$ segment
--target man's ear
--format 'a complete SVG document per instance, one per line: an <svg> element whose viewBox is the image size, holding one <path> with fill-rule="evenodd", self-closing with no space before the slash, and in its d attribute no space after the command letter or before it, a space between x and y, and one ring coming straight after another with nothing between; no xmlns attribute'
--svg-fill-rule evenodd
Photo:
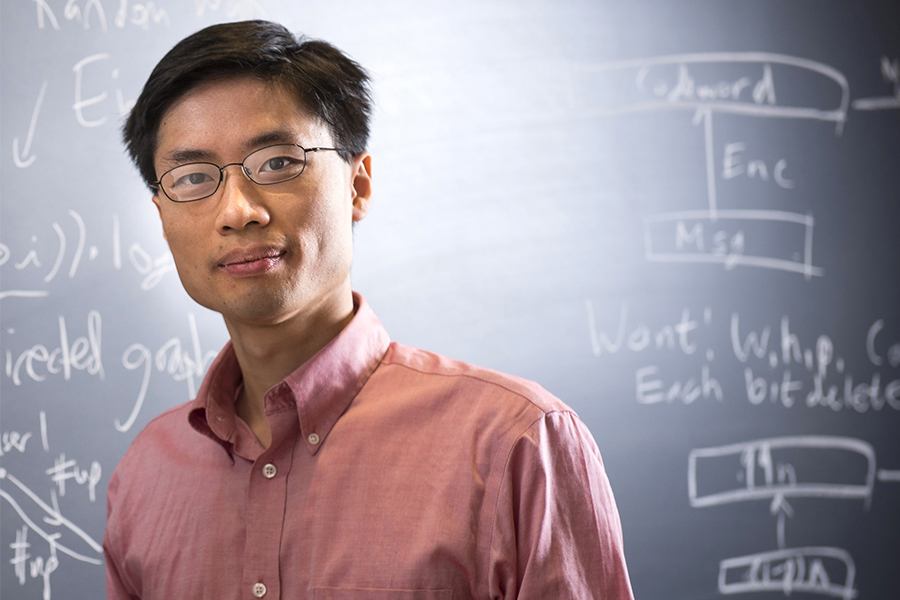
<svg viewBox="0 0 900 600"><path fill-rule="evenodd" d="M353 158L351 165L352 169L351 177L352 181L353 207L352 219L355 222L361 221L367 214L371 206L372 198L372 183L371 156L368 152L363 152Z"/></svg>
<svg viewBox="0 0 900 600"><path fill-rule="evenodd" d="M159 192L152 195L152 200L156 207L161 221L162 223L161 204L161 200L159 197ZM164 225L163 223L163 237L167 242L167 238Z"/></svg>

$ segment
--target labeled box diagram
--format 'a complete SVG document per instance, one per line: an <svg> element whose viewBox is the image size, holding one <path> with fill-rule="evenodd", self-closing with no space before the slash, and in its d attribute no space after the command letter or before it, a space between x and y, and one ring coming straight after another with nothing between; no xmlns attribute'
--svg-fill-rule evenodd
<svg viewBox="0 0 900 600"><path fill-rule="evenodd" d="M843 548L824 546L787 547L785 532L786 519L793 516L794 510L787 500L799 497L838 500L862 500L864 508L868 508L877 482L900 482L900 471L877 468L875 450L868 442L855 438L832 436L786 436L691 450L688 457L688 493L690 505L697 508L761 500L770 502L770 512L776 520L777 549L724 559L719 563L718 590L723 595L757 592L781 592L787 597L796 592L848 600L856 597L856 566L850 553Z"/></svg>
<svg viewBox="0 0 900 600"><path fill-rule="evenodd" d="M720 264L726 268L745 266L799 273L807 279L825 274L822 268L813 265L813 214L790 211L741 209L720 210L717 194L713 121L715 115L728 114L767 119L807 119L834 123L836 134L841 133L849 105L849 87L845 76L831 66L798 57L762 52L683 54L573 67L571 79L571 97L575 113L588 117L605 117L645 111L687 111L704 136L707 197L695 210L652 214L644 219L645 260L652 262ZM785 187L794 185L783 177L783 164L774 164L771 175ZM824 93L804 94L802 89L813 89ZM790 87L775 83L791 80Z"/></svg>

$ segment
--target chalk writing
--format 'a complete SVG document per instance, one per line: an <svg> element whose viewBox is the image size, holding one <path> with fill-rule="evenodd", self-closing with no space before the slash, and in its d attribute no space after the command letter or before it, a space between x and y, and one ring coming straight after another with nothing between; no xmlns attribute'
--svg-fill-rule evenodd
<svg viewBox="0 0 900 600"><path fill-rule="evenodd" d="M88 65L97 61L109 59L109 54L101 53L89 56L76 63L72 70L75 72L75 103L71 106L75 112L78 123L85 127L95 127L101 125L106 122L107 117L92 120L88 120L83 113L84 109L100 102L106 99L107 95L106 91L87 99L83 99L82 94L83 68Z"/></svg>
<svg viewBox="0 0 900 600"><path fill-rule="evenodd" d="M900 342L886 337L884 319L876 319L867 331L863 347L870 364L881 369L862 381L850 372L829 336L819 334L813 343L804 344L797 333L792 330L789 316L783 315L776 335L769 324L755 329L742 326L740 314L731 313L728 334L733 358L742 366L745 396L752 405L773 404L788 408L803 406L808 408L827 407L835 411L850 409L860 413L890 409L900 411L900 377L886 375L883 370L900 368ZM715 335L711 309L707 306L702 312L702 319L694 318L690 309L684 308L679 321L654 327L632 318L627 305L622 305L611 328L603 327L609 323L596 313L590 299L585 301L590 349L595 357L611 356L620 353L675 353L685 356L695 356L701 361L691 377L667 375L656 361L635 369L635 397L638 403L647 405L676 402L689 405L700 399L723 401L726 395L725 388L714 374L713 362L717 354L711 340Z"/></svg>
<svg viewBox="0 0 900 600"><path fill-rule="evenodd" d="M10 562L14 567L15 574L20 586L26 584L26 572L33 578L41 578L43 582L43 591L42 596L43 600L51 600L50 575L58 568L59 564L55 546L51 545L50 550L50 556L46 559L40 556L28 561L33 557L28 551L32 545L27 541L28 527L24 526L16 532L16 541L9 546L14 550L14 555Z"/></svg>
<svg viewBox="0 0 900 600"><path fill-rule="evenodd" d="M67 0L64 11L64 15L67 20L81 21L85 29L90 29L90 18L92 13L96 14L96 17L103 31L107 31L107 24L105 12L102 3L98 0L87 0L82 7L74 0Z"/></svg>
<svg viewBox="0 0 900 600"><path fill-rule="evenodd" d="M639 368L635 373L637 402L641 404L647 404L670 403L677 400L684 404L690 404L699 399L714 399L721 402L724 397L723 388L719 381L710 375L710 365L702 365L700 376L696 380L692 377L683 381L679 379L669 382L664 381L660 375L660 369L656 366L650 366Z"/></svg>
<svg viewBox="0 0 900 600"><path fill-rule="evenodd" d="M757 158L744 161L742 154L746 149L746 144L742 142L733 142L725 145L722 163L721 177L726 180L745 175L750 179L758 179L764 182L772 181L781 187L787 189L793 189L795 184L784 175L787 168L787 160L782 158L777 161L772 168L770 177L770 169L764 160Z"/></svg>
<svg viewBox="0 0 900 600"><path fill-rule="evenodd" d="M688 459L688 485L690 506L697 508L739 502L771 499L770 512L777 519L776 530L778 550L727 559L720 562L718 589L723 594L771 591L781 591L786 595L801 592L848 599L857 596L854 588L855 566L849 553L843 549L827 547L786 548L785 521L794 516L794 510L787 501L788 496L836 500L861 499L868 510L876 481L894 481L891 475L898 471L876 470L875 451L871 444L859 439L833 436L793 436L758 440L730 445L692 450ZM829 464L829 469L818 468L822 464ZM737 477L728 477L736 471Z"/></svg>
<svg viewBox="0 0 900 600"><path fill-rule="evenodd" d="M0 457L15 452L21 454L26 452L27 443L33 436L32 432L28 431L21 433L18 431L3 431L0 435ZM41 443L44 451L49 451L49 444L47 430L46 413L42 409L39 414Z"/></svg>
<svg viewBox="0 0 900 600"><path fill-rule="evenodd" d="M23 169L32 165L36 159L36 155L31 154L31 147L41 106L49 83L45 81L40 88L29 125L24 144L20 153L18 136L13 138L13 156L14 164L19 168Z"/></svg>
<svg viewBox="0 0 900 600"><path fill-rule="evenodd" d="M732 594L753 592L780 591L789 596L794 592L814 594L851 600L857 595L854 588L855 566L849 553L842 549L829 547L804 547L787 550L782 550L738 557L721 561L719 569L718 588L721 594Z"/></svg>
<svg viewBox="0 0 900 600"><path fill-rule="evenodd" d="M892 59L886 56L882 56L880 61L881 73L884 81L892 87L893 94L888 96L880 96L856 99L853 103L853 109L866 111L892 109L900 109L900 59L896 58Z"/></svg>
<svg viewBox="0 0 900 600"><path fill-rule="evenodd" d="M140 3L127 0L120 0L119 5L114 22L117 27L123 28L128 24L134 25L140 27L145 30L149 30L151 24L163 24L170 26L170 20L166 11L156 6L154 2L148 2Z"/></svg>
<svg viewBox="0 0 900 600"><path fill-rule="evenodd" d="M896 58L891 59L886 56L882 56L880 63L882 76L885 82L892 84L895 97L900 97L900 59Z"/></svg>
<svg viewBox="0 0 900 600"><path fill-rule="evenodd" d="M35 3L37 10L37 21L39 29L44 29L45 25L45 16L52 29L59 30L59 24L52 10L45 0L31 0Z"/></svg>
<svg viewBox="0 0 900 600"><path fill-rule="evenodd" d="M689 308L682 309L680 321L652 329L642 322L629 323L629 309L627 304L622 304L615 335L611 340L607 332L598 328L593 305L590 300L586 300L588 326L592 351L595 357L605 353L615 354L624 349L633 352L641 352L648 349L665 350L675 350L689 356L697 351L697 344L693 337L701 323L692 317ZM710 325L712 317L712 311L708 308L703 311L703 325Z"/></svg>
<svg viewBox="0 0 900 600"><path fill-rule="evenodd" d="M746 143L732 140L724 145L721 172L716 169L713 114L728 113L753 117L809 119L834 122L839 135L842 130L849 104L849 86L843 74L828 65L797 57L768 53L747 52L674 55L596 65L581 65L573 68L572 79L574 108L586 116L609 116L637 111L682 109L692 111L694 125L701 125L704 142L707 191L706 209L654 214L644 218L644 259L651 262L721 264L726 270L741 266L778 270L801 274L807 279L824 274L822 268L813 265L812 246L814 221L812 215L778 210L720 210L716 180L718 172L724 181L739 177L773 183L786 190L794 189L797 182L788 175L788 160L782 157L770 162L758 157L744 158ZM824 106L820 97L784 99L777 91L775 67L785 80L800 73L819 77L836 87L838 105ZM699 81L694 69L702 70L707 80L712 69L726 67L746 69L752 72L735 79ZM793 240L793 244L784 248L765 242L771 239Z"/></svg>
<svg viewBox="0 0 900 600"><path fill-rule="evenodd" d="M54 243L46 244L36 234L30 237L32 248L12 251L7 245L0 243L0 267L9 264L18 271L27 274L33 272L41 276L38 286L52 282L63 271L71 280L75 278L84 262L95 262L101 255L101 251L94 243L88 243L87 225L78 211L68 210L69 224L74 225L76 237L73 244L68 243L72 231L67 234L59 222L53 221L51 225ZM141 276L140 288L145 291L151 290L159 284L165 275L175 271L174 261L170 252L166 250L155 258L137 242L132 242L127 251L128 263ZM122 269L122 242L118 216L113 215L111 231L105 232L111 245L112 265L116 270ZM0 291L0 299L8 297L44 297L50 294L48 290L25 290L19 289ZM68 268L63 270L67 263Z"/></svg>
<svg viewBox="0 0 900 600"><path fill-rule="evenodd" d="M758 78L744 77L732 82L724 81L702 84L698 84L692 75L686 62L678 65L676 80L672 82L660 77L651 84L646 84L651 67L645 66L636 75L636 84L641 91L649 93L657 97L664 97L666 101L673 103L694 100L712 101L725 99L756 104L776 105L775 87L770 63L762 63L762 73Z"/></svg>
<svg viewBox="0 0 900 600"><path fill-rule="evenodd" d="M46 414L44 410L39 411L40 428L42 445L45 452L49 452L49 442L47 424Z"/></svg>
<svg viewBox="0 0 900 600"><path fill-rule="evenodd" d="M879 336L884 327L885 323L883 319L878 319L870 327L866 337L866 353L867 357L874 366L881 366L885 365L885 360L892 368L900 367L900 341L883 343Z"/></svg>
<svg viewBox="0 0 900 600"><path fill-rule="evenodd" d="M100 544L62 514L55 491L51 491L51 503L48 504L42 500L31 490L4 468L0 468L0 483L7 481L13 485L13 489L0 489L0 497L12 507L27 526L50 544L53 549L82 562L99 565L103 562L99 559L79 553L58 542L64 534L72 534L89 547L90 551L98 555L102 553L102 548ZM33 509L43 514L41 519L47 526L61 528L65 530L49 534L34 522L11 493L24 494L24 500L30 501L34 505Z"/></svg>
<svg viewBox="0 0 900 600"><path fill-rule="evenodd" d="M835 122L839 132L844 123L849 103L849 87L846 77L839 71L829 65L799 57L765 52L726 52L671 55L601 64L574 65L571 74L572 97L576 108L585 115L606 116L637 111L682 109L693 112L700 108L706 111L756 116L809 119ZM786 100L782 94L776 94L777 84L773 68L777 68L787 80L796 72L815 76L836 87L837 105L822 105L822 95ZM709 80L699 83L691 70L725 65L746 68L748 74L735 80ZM597 95L594 90L613 88L622 95L617 98ZM616 85L629 80L631 85Z"/></svg>
<svg viewBox="0 0 900 600"><path fill-rule="evenodd" d="M694 123L704 123L707 184L707 209L654 214L644 218L645 259L651 262L720 264L729 270L737 266L748 266L803 274L807 279L825 274L823 269L812 265L812 252L814 220L812 216L782 210L719 210L718 203L711 108L698 108ZM746 173L748 177L768 181L770 176L765 162L755 159L745 165L738 156L744 147L738 143L725 146L722 175L723 179L730 179ZM781 158L774 166L772 176L777 184L786 189L792 189L796 183L785 176L786 160ZM793 240L793 244L780 247L765 242L771 239Z"/></svg>
<svg viewBox="0 0 900 600"><path fill-rule="evenodd" d="M793 497L811 497L841 499L861 499L870 502L875 478L875 452L870 444L859 439L831 436L795 436L767 439L718 447L691 450L688 461L688 487L690 503L692 507L703 507L735 502ZM835 469L826 473L814 467L820 460L837 462L838 458L846 467L842 470ZM808 465L805 472L799 465ZM737 477L729 476L736 471Z"/></svg>
<svg viewBox="0 0 900 600"><path fill-rule="evenodd" d="M84 371L101 379L104 378L101 347L102 341L102 321L100 313L95 310L90 310L87 319L87 335L76 338L70 344L67 323L62 314L58 318L59 345L51 351L42 344L36 344L20 353L15 359L11 350L6 349L5 374L17 386L22 385L24 377L36 382L43 382L50 376L62 375L65 380L70 380L73 371Z"/></svg>
<svg viewBox="0 0 900 600"><path fill-rule="evenodd" d="M104 90L99 93L87 98L83 97L83 87L84 69L92 64L111 59L108 53L98 53L84 58L76 63L73 68L75 75L75 86L74 91L75 101L72 106L77 122L84 127L88 128L97 127L104 124L108 119L107 114L93 120L85 116L84 112L86 108L102 103L108 98L108 90ZM121 89L117 87L116 92L117 117L125 117L134 106L135 100L125 100ZM110 78L114 80L118 79L120 72L118 68L113 68L110 72Z"/></svg>
<svg viewBox="0 0 900 600"><path fill-rule="evenodd" d="M76 461L72 459L67 460L64 454L60 454L58 459L55 460L54 466L46 470L45 473L50 476L51 481L57 485L60 496L65 496L66 492L66 482L71 480L80 485L87 485L89 494L90 501L94 502L96 498L96 487L100 480L102 475L102 469L100 464L96 461L92 461L90 469L79 469Z"/></svg>
<svg viewBox="0 0 900 600"><path fill-rule="evenodd" d="M773 378L747 365L744 370L745 389L748 400L756 406L768 401L789 408L801 403L808 407L827 407L833 410L852 409L858 412L888 408L900 411L900 378L887 381L882 387L882 374L874 371L868 382L854 382L854 375L846 371L845 359L836 355L833 341L826 335L819 335L815 343L804 348L797 334L791 330L789 317L785 316L781 318L779 347L772 349L768 345L772 338L770 325L759 330L741 331L739 314L732 314L730 333L734 355L742 363L747 363L754 359L762 362L767 371L783 366L782 371ZM869 359L876 366L885 366L883 357L876 351L876 340L885 323L880 318L869 328L865 345ZM894 343L885 352L892 367L900 366L900 345ZM799 367L801 373L791 369L792 365Z"/></svg>
<svg viewBox="0 0 900 600"><path fill-rule="evenodd" d="M157 285L165 274L175 270L175 266L171 253L167 252L153 259L138 243L134 243L129 247L128 256L132 265L139 273L145 276L140 285L141 289L145 291L151 289Z"/></svg>
<svg viewBox="0 0 900 600"><path fill-rule="evenodd" d="M0 456L7 454L14 450L20 453L25 453L26 445L32 434L31 432L26 432L22 434L17 431L10 431L0 433Z"/></svg>
<svg viewBox="0 0 900 600"><path fill-rule="evenodd" d="M239 20L246 20L258 18L267 19L268 14L258 0L228 0L224 5L225 12L230 19ZM195 0L195 12L198 17L202 16L208 11L217 11L223 8L223 4L222 0Z"/></svg>
<svg viewBox="0 0 900 600"><path fill-rule="evenodd" d="M186 351L180 339L175 336L160 346L154 357L149 348L139 343L132 344L122 354L122 364L129 371L143 369L139 392L128 417L124 422L115 418L114 425L119 432L127 432L133 425L141 409L149 387L150 377L154 364L159 372L164 372L171 376L173 380L186 382L188 390L188 398L196 397L197 384L216 355L214 351L203 352L194 314L187 314L191 338L190 351Z"/></svg>
<svg viewBox="0 0 900 600"><path fill-rule="evenodd" d="M153 25L160 25L171 26L171 21L166 10L157 6L154 2L137 3L130 0L118 0L118 5L113 22L114 26L123 30L128 24L147 30ZM107 13L103 3L99 0L66 0L65 4L62 9L65 21L81 23L85 30L91 30L91 23L98 25L101 31L106 32L108 28ZM37 5L37 27L43 30L48 23L53 30L60 30L60 25L55 13L48 0L32 0Z"/></svg>
<svg viewBox="0 0 900 600"><path fill-rule="evenodd" d="M879 481L892 482L900 482L900 470L895 470L879 469L876 476Z"/></svg>
<svg viewBox="0 0 900 600"><path fill-rule="evenodd" d="M14 511L25 525L17 531L16 541L9 546L15 551L13 557L10 561L14 566L14 571L20 586L25 584L26 572L32 579L41 578L43 582L43 599L49 600L51 596L50 576L60 565L60 553L78 561L94 565L102 565L102 548L100 544L61 513L55 491L51 491L51 501L49 505L42 500L31 490L4 468L0 468L0 500L5 501ZM49 556L33 556L34 550L32 543L28 539L28 530L38 535L49 547ZM86 545L92 556L73 550L66 538L74 536L73 542ZM31 518L29 511L37 512L42 518ZM57 529L51 533L38 523Z"/></svg>

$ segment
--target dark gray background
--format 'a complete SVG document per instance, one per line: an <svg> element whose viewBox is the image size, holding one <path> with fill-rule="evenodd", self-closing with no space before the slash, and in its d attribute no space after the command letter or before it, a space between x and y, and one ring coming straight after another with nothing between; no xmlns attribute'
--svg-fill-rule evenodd
<svg viewBox="0 0 900 600"><path fill-rule="evenodd" d="M372 141L376 196L373 212L357 229L353 279L396 340L538 381L577 410L597 438L619 505L636 597L661 600L716 598L721 560L778 550L827 546L852 556L858 599L900 597L900 483L889 481L900 469L899 404L884 401L890 383L900 381L900 110L861 110L859 99L893 97L898 85L889 79L900 55L899 11L892 2L576 2L346 2L62 0L4 2L0 8L2 79L0 126L0 328L3 368L0 372L0 589L4 598L41 598L48 580L53 598L97 598L104 593L102 555L88 540L102 540L108 477L138 431L165 408L190 400L211 357L227 339L221 319L192 303L181 289L148 195L118 142L122 116L153 66L176 41L210 23L264 16L342 47L372 71L377 104ZM799 482L857 485L868 476L867 500L787 496L788 508L766 499L692 508L687 483L690 451L787 436L840 436L870 444L874 463L835 449L773 449L773 470L794 468ZM702 218L705 258L714 257L714 232L744 233L744 255L728 263L681 261L697 241L676 248L673 226L653 222L663 214L708 210L712 183L718 210L787 213L812 221L810 252L804 225ZM813 351L830 340L834 354L823 381L837 390L836 407L806 406L816 370L782 355L782 339ZM40 357L59 348L63 323L70 352L94 348L103 370L49 373ZM721 53L769 53L815 61L847 79L840 125L826 116L841 105L841 87L822 73L765 59L739 63ZM739 454L697 472L702 489L740 489ZM792 403L748 399L747 369L752 383L793 382ZM731 340L735 322L740 341L769 327L767 354L741 362ZM671 87L682 63L694 81L693 97L659 101L650 82ZM746 78L752 81L737 99L697 100L700 86ZM639 403L639 383L657 379L688 391L654 404ZM759 106L821 109L816 118L733 112ZM783 258L816 274L742 264L747 256ZM750 93L770 65L775 103L755 104ZM636 84L641 63L684 54L698 54L646 72L644 92ZM682 323L685 345L655 347L655 335ZM744 173L724 178L726 148L734 144ZM747 176L748 160L762 160L770 180ZM135 406L146 373L146 396L129 429L120 432ZM755 477L764 478L761 444L752 445ZM832 584L841 585L842 565L822 562ZM793 188L782 188L771 175L780 160ZM37 528L76 554L74 558L40 537ZM624 315L621 346L613 351L601 338L616 342ZM781 591L742 595L747 598L784 596ZM872 330L874 357L865 350Z"/></svg>

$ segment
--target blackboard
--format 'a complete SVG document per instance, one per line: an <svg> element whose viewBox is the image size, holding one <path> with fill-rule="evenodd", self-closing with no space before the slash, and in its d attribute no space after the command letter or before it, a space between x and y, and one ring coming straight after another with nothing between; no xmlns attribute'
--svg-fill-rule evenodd
<svg viewBox="0 0 900 600"><path fill-rule="evenodd" d="M376 188L374 211L356 230L353 281L397 340L537 381L575 408L597 437L619 505L635 594L640 598L900 598L900 13L895 2L783 1L599 1L314 3L265 0L22 0L2 3L2 110L0 116L0 360L0 585L4 598L97 598L103 595L102 539L108 478L135 435L155 414L191 398L226 334L220 318L193 304L182 291L153 206L119 142L119 127L152 67L177 40L211 23L253 17L269 18L343 48L372 71L377 105L371 146Z"/></svg>

